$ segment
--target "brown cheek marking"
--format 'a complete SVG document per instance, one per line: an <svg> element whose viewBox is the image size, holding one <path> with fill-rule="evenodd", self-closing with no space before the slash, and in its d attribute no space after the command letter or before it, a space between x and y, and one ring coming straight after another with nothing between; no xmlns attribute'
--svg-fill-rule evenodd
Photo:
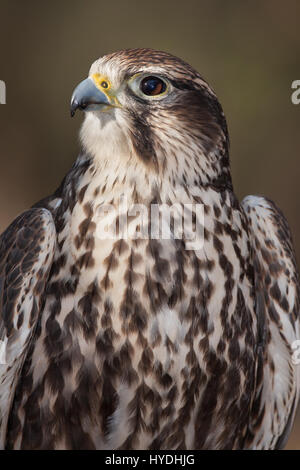
<svg viewBox="0 0 300 470"><path fill-rule="evenodd" d="M131 120L130 133L131 140L137 154L144 163L151 166L155 169L157 169L158 163L156 153L154 149L154 138L151 131L151 127L147 121L146 113L143 115L132 113L130 117Z"/></svg>

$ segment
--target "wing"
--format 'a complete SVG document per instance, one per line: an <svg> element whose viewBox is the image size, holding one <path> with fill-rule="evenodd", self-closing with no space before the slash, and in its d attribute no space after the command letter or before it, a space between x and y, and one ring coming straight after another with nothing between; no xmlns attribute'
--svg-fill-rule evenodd
<svg viewBox="0 0 300 470"><path fill-rule="evenodd" d="M9 413L20 371L27 353L29 344L36 326L43 297L43 293L53 259L56 241L56 233L52 215L48 210L39 208L26 211L18 217L14 221L0 237L0 448L4 449L7 423Z"/></svg>
<svg viewBox="0 0 300 470"><path fill-rule="evenodd" d="M293 342L299 338L299 280L290 231L286 219L274 203L262 197L249 196L241 202L248 218L253 257L255 296L259 335L257 349L256 389L251 411L251 417L247 436L245 442L245 448L260 449L271 449L282 448L285 444L292 426L299 398L300 376L300 366L293 363Z"/></svg>

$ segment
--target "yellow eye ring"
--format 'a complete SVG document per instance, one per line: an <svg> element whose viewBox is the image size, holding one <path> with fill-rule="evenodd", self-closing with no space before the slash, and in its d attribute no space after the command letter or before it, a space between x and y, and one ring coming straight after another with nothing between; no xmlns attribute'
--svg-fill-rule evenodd
<svg viewBox="0 0 300 470"><path fill-rule="evenodd" d="M92 74L91 77L94 82L99 89L102 89L109 90L111 86L110 82L104 77L99 74L95 73L96 74Z"/></svg>

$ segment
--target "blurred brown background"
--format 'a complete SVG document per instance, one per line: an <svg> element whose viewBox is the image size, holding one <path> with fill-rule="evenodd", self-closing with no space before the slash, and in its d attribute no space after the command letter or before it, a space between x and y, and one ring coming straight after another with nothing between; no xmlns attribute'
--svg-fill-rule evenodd
<svg viewBox="0 0 300 470"><path fill-rule="evenodd" d="M227 117L231 139L231 160L235 189L240 198L248 194L264 194L275 200L285 213L292 228L298 257L300 261L300 217L299 213L300 191L300 141L299 137L300 107L291 103L291 82L300 78L300 36L299 31L300 3L296 0L227 1L221 0L187 0L177 3L173 0L126 1L76 0L53 1L18 0L0 0L0 79L7 83L7 104L0 107L0 232L20 212L54 190L74 160L79 149L77 135L81 117L69 118L69 100L74 87L87 75L91 62L105 53L128 47L149 47L166 50L181 57L198 69L217 92ZM300 449L300 414L289 442L288 448Z"/></svg>

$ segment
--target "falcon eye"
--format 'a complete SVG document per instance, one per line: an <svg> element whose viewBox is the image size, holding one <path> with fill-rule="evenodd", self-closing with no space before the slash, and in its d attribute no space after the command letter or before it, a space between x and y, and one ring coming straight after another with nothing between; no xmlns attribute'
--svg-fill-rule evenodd
<svg viewBox="0 0 300 470"><path fill-rule="evenodd" d="M101 84L102 87L106 89L108 88L108 83L106 81L102 81Z"/></svg>
<svg viewBox="0 0 300 470"><path fill-rule="evenodd" d="M141 81L140 85L140 89L142 93L148 96L156 96L161 94L165 92L167 87L164 81L161 79L157 77L153 76L148 76L150 77L146 77Z"/></svg>
<svg viewBox="0 0 300 470"><path fill-rule="evenodd" d="M145 103L145 100L150 101L160 100L164 98L168 93L172 91L172 86L169 82L167 78L155 75L148 75L145 73L137 73L130 78L128 82L129 87L138 97L142 98Z"/></svg>

